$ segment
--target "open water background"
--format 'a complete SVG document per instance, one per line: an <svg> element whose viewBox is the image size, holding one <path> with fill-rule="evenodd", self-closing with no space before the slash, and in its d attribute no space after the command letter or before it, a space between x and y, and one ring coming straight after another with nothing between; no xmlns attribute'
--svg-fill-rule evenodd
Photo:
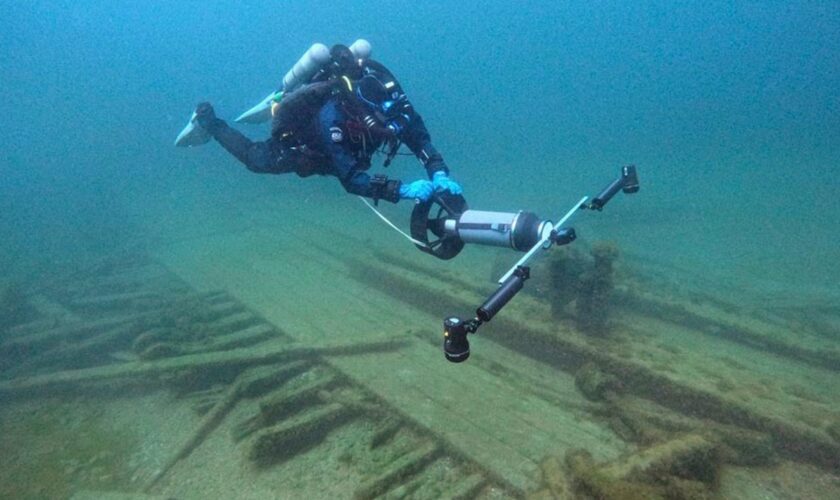
<svg viewBox="0 0 840 500"><path fill-rule="evenodd" d="M240 6L225 2L3 1L0 28L0 119L2 123L0 170L0 259L8 279L28 279L50 266L94 260L129 247L161 244L176 229L205 224L199 215L205 207L227 207L244 218L246 200L274 196L299 197L302 210L326 219L350 202L334 179L256 176L244 170L215 144L190 151L171 146L195 103L209 99L223 118L231 119L265 95L312 42L349 43L360 36L372 41L375 57L394 69L474 208L505 211L527 209L555 219L583 194L594 194L626 163L638 164L643 189L635 198L618 198L603 214L579 221L578 233L586 239L614 239L623 250L757 290L838 292L840 205L836 192L840 150L840 10L830 2L658 2L626 4L590 2L243 2ZM410 181L423 174L412 159L404 159L387 173ZM409 204L403 202L391 215L407 221ZM267 135L265 127L245 126L255 139ZM372 219L359 231L386 230Z"/></svg>

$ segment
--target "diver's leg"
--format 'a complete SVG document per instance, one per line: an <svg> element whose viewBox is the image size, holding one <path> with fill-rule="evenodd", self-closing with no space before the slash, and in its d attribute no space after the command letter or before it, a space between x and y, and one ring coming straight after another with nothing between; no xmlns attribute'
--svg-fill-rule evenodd
<svg viewBox="0 0 840 500"><path fill-rule="evenodd" d="M254 142L235 129L231 127L224 121L216 117L211 105L207 103L201 103L196 110L196 114L199 125L212 135L221 146L246 166L250 171L258 173L284 173L294 170L291 168L287 168L286 161L283 161L283 148L278 145L271 139L259 142Z"/></svg>
<svg viewBox="0 0 840 500"><path fill-rule="evenodd" d="M211 130L209 131L219 144L247 167L251 171L258 173L284 173L281 171L275 172L273 157L269 141L256 142L252 141L236 130L232 128L222 121L217 119L219 123L215 123Z"/></svg>

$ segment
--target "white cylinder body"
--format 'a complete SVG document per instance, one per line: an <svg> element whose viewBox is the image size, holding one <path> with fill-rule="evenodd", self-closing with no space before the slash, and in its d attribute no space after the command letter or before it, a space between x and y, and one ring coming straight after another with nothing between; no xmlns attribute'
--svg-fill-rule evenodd
<svg viewBox="0 0 840 500"><path fill-rule="evenodd" d="M464 242L484 245L508 247L521 251L526 251L538 242L545 230L550 231L552 227L550 221L545 221L530 212L506 213L474 210L470 209L462 213L458 219L447 219L444 224L444 231L451 234L455 234Z"/></svg>
<svg viewBox="0 0 840 500"><path fill-rule="evenodd" d="M512 228L518 214L514 213L506 213L472 210L467 210L458 219L455 229L458 235L464 242L495 246L512 247Z"/></svg>
<svg viewBox="0 0 840 500"><path fill-rule="evenodd" d="M361 39L357 39L349 48L351 52L352 52L356 59L367 59L370 55L372 49L370 44L367 40Z"/></svg>
<svg viewBox="0 0 840 500"><path fill-rule="evenodd" d="M286 74L283 79L283 91L287 93L293 90L297 87L309 81L330 59L329 49L323 44L315 42Z"/></svg>

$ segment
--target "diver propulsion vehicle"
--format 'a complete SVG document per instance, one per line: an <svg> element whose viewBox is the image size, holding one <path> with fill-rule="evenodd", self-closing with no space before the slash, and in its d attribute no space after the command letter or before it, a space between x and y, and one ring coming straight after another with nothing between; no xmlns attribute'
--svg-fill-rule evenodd
<svg viewBox="0 0 840 500"><path fill-rule="evenodd" d="M456 363L465 361L470 355L468 334L475 333L482 324L488 322L524 287L524 283L530 278L530 269L527 264L539 250L570 243L576 239L575 229L564 225L574 214L583 209L599 211L620 191L630 195L639 191L639 182L635 165L621 167L620 175L591 199L587 196L582 197L557 223L539 218L535 213L521 211L517 213L489 212L468 209L463 197L445 192L435 194L430 201L417 204L412 212L411 235L419 249L441 259L450 259L456 256L467 243L505 247L526 252L498 281L498 287L476 311L474 319L465 319L455 316L447 317L444 321L444 343L443 348L446 359Z"/></svg>
<svg viewBox="0 0 840 500"><path fill-rule="evenodd" d="M271 120L273 106L278 106L284 95L307 83L330 62L330 50L325 44L315 43L310 47L284 76L280 89L271 93L254 106L236 118L235 122L258 124ZM210 140L211 136L195 122L196 115L193 113L184 129L180 132L175 141L175 145L183 147L203 145ZM369 42L363 39L358 39L349 48L356 59L364 60L370 56L371 46Z"/></svg>

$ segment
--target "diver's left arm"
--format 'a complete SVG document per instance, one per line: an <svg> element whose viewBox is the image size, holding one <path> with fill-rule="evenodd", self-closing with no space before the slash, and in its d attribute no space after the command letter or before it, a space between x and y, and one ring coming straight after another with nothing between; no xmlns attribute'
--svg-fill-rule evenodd
<svg viewBox="0 0 840 500"><path fill-rule="evenodd" d="M395 126L401 128L398 132L399 139L407 146L423 165L430 179L435 172L442 171L448 174L449 170L441 155L432 144L430 135L420 115L413 110L410 103L405 102Z"/></svg>
<svg viewBox="0 0 840 500"><path fill-rule="evenodd" d="M400 116L396 122L396 126L401 128L398 132L398 136L414 154L423 165L429 177L432 181L436 189L447 190L454 194L461 194L463 190L459 184L449 178L449 170L442 156L432 144L430 135L420 115L414 111L410 103L406 100L402 105Z"/></svg>

